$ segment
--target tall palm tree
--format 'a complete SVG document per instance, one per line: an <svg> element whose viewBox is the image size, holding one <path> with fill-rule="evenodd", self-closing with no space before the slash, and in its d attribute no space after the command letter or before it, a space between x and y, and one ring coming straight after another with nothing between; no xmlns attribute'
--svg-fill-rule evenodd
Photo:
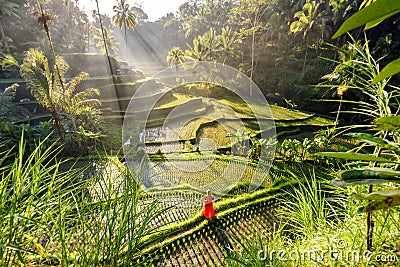
<svg viewBox="0 0 400 267"><path fill-rule="evenodd" d="M321 3L314 0L307 0L302 9L294 14L294 18L298 19L290 24L290 31L293 33L303 32L303 39L306 40L306 46L305 57L303 65L303 69L304 71L307 59L309 42L309 34L314 30L320 30L321 38L317 37L317 54L318 52L318 44L320 40L324 38L324 35L326 31L326 20L324 19L323 12L320 12L319 9Z"/></svg>
<svg viewBox="0 0 400 267"><path fill-rule="evenodd" d="M109 53L109 50L107 40L107 31L104 26L100 11L99 4L98 0L95 0L96 4L96 10L93 15L97 15L99 20L102 39L103 39L104 49L106 55L110 70L111 76L113 80L113 83L117 98L120 99L120 95L115 85L118 83L113 67ZM120 115L123 115L121 103L122 102L118 101L119 110L121 111Z"/></svg>
<svg viewBox="0 0 400 267"><path fill-rule="evenodd" d="M257 36L259 36L265 26L265 16L270 6L270 1L264 0L248 0L246 1L239 1L240 3L237 8L233 9L236 16L243 17L241 24L242 34L244 39L249 37L251 44L250 50L251 58L250 76L250 80L253 80L254 73L257 66L256 49ZM249 90L250 98L252 95L252 90ZM251 86L248 87L251 88Z"/></svg>
<svg viewBox="0 0 400 267"><path fill-rule="evenodd" d="M207 50L207 56L209 59L213 59L215 55L215 53L219 50L220 44L220 40L217 36L215 29L211 28L210 30L205 33L204 34L202 37L203 42Z"/></svg>
<svg viewBox="0 0 400 267"><path fill-rule="evenodd" d="M112 20L116 27L120 29L124 28L125 42L127 46L127 28L129 28L134 29L136 25L136 14L132 13L129 7L129 4L124 1L126 0L118 0L118 5L117 5L113 7L113 11L117 13L112 17Z"/></svg>
<svg viewBox="0 0 400 267"><path fill-rule="evenodd" d="M190 49L185 51L188 58L190 58L195 61L200 61L213 59L214 54L219 50L220 45L220 41L216 34L214 29L211 29L204 34L204 35L196 37L193 41L193 46L188 45Z"/></svg>
<svg viewBox="0 0 400 267"><path fill-rule="evenodd" d="M48 24L54 18L54 14L51 12L47 10L45 10L41 0L37 0L37 1L39 8L39 12L37 12L33 14L37 16L38 23L43 25L45 31L47 36L50 49L55 63L54 67L56 72L58 73L57 77L61 77L61 72L60 68L57 63L57 57L52 40L51 34L49 29ZM64 132L60 123L59 125L57 120L55 121L56 125L56 129L58 129L60 133ZM64 85L63 80L59 79L60 86L64 89ZM63 140L63 136L61 133L61 137Z"/></svg>
<svg viewBox="0 0 400 267"><path fill-rule="evenodd" d="M169 52L167 57L167 61L171 67L174 66L176 67L176 70L178 70L178 65L183 63L185 58L185 55L183 51L178 47L173 47Z"/></svg>
<svg viewBox="0 0 400 267"><path fill-rule="evenodd" d="M96 47L100 47L104 52L106 54L108 53L112 55L115 55L115 51L119 51L118 45L119 45L115 36L112 35L113 31L112 30L108 30L104 27L103 29L99 29L99 33L98 35L94 35L94 39L97 40Z"/></svg>

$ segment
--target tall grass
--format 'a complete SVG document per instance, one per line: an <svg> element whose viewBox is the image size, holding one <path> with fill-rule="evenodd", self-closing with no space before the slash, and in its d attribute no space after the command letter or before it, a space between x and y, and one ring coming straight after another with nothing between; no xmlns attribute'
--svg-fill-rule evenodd
<svg viewBox="0 0 400 267"><path fill-rule="evenodd" d="M5 151L0 153L0 266L15 266L44 264L49 265L108 266L127 265L139 254L138 245L141 239L158 229L148 227L149 223L156 217L161 215L164 210L160 208L157 202L152 202L144 206L139 201L139 188L133 176L126 169L119 173L108 171L109 163L105 158L101 164L105 169L92 177L83 176L84 170L71 169L61 172L60 167L65 161L58 160L57 156L60 149L54 146L42 150L43 141L39 143L36 149L30 155L25 155L24 142L22 137L17 155L8 155Z"/></svg>
<svg viewBox="0 0 400 267"><path fill-rule="evenodd" d="M291 235L296 235L299 237L311 234L317 230L326 227L337 219L343 216L343 206L345 199L341 197L333 195L333 188L328 184L323 182L326 177L316 177L315 168L298 174L292 173L292 178L298 181L298 186L293 188L292 191L288 191L285 197L282 201L281 213L284 220L284 226Z"/></svg>

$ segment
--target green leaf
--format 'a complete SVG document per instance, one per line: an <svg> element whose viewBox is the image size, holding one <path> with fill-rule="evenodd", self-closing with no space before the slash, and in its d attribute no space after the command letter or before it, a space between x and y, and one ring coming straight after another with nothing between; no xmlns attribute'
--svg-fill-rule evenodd
<svg viewBox="0 0 400 267"><path fill-rule="evenodd" d="M348 133L347 136L350 136L365 142L371 145L375 146L394 151L400 153L400 149L398 145L395 143L366 133Z"/></svg>
<svg viewBox="0 0 400 267"><path fill-rule="evenodd" d="M378 157L375 156L370 154L365 154L349 152L320 152L313 154L316 156L320 156L348 160L363 161L384 162L397 162L395 161L390 159Z"/></svg>
<svg viewBox="0 0 400 267"><path fill-rule="evenodd" d="M388 168L371 168L354 169L343 171L338 173L338 177L331 181L331 185L332 184L336 186L342 187L354 184L380 184L390 182L400 182L400 171L396 171Z"/></svg>
<svg viewBox="0 0 400 267"><path fill-rule="evenodd" d="M390 14L394 15L400 12L400 1L396 0L378 0L373 3L357 12L344 22L332 38L334 39L347 32L370 22L376 22L380 19L389 15Z"/></svg>
<svg viewBox="0 0 400 267"><path fill-rule="evenodd" d="M364 209L364 212L369 212L377 210L386 209L396 206L400 205L400 190L385 190L381 191L375 192L369 194L365 197L366 199L371 200L368 204Z"/></svg>
<svg viewBox="0 0 400 267"><path fill-rule="evenodd" d="M381 117L374 120L373 124L376 126L375 130L391 131L395 131L396 132L400 131L400 116L384 116L386 117Z"/></svg>
<svg viewBox="0 0 400 267"><path fill-rule="evenodd" d="M11 55L5 55L5 56L2 61L2 68L4 69L10 66L16 66L18 67L19 65L16 59Z"/></svg>
<svg viewBox="0 0 400 267"><path fill-rule="evenodd" d="M371 193L365 196L364 198L368 200L383 200L387 198L388 197L393 197L400 196L400 190L381 190L383 191L379 191Z"/></svg>
<svg viewBox="0 0 400 267"><path fill-rule="evenodd" d="M372 84L375 84L398 73L400 72L400 58L391 62L387 65L384 68L372 81Z"/></svg>
<svg viewBox="0 0 400 267"><path fill-rule="evenodd" d="M399 11L395 11L395 12L388 14L378 19L367 23L364 29L365 30L367 30L374 27L378 25L383 21L388 18L396 14Z"/></svg>

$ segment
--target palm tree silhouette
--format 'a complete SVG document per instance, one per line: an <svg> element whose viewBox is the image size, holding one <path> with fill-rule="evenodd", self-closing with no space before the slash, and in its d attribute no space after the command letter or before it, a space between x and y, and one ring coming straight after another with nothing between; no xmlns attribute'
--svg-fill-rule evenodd
<svg viewBox="0 0 400 267"><path fill-rule="evenodd" d="M129 28L134 29L136 25L136 14L132 13L129 7L129 4L124 1L126 0L119 0L117 5L113 7L113 11L117 13L112 17L112 20L116 27L120 29L124 28L125 43L127 46L127 28Z"/></svg>
<svg viewBox="0 0 400 267"><path fill-rule="evenodd" d="M174 66L176 67L176 70L178 70L178 65L183 63L185 58L185 55L183 51L178 47L173 47L169 52L167 57L167 61L171 67Z"/></svg>

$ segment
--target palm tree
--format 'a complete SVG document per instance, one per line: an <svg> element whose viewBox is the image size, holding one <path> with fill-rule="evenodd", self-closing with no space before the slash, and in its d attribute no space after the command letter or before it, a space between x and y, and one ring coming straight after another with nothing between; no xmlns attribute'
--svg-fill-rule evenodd
<svg viewBox="0 0 400 267"><path fill-rule="evenodd" d="M319 28L321 35L322 40L326 31L326 22L323 16L323 12L319 12L320 3L314 0L307 0L302 9L294 14L294 18L298 19L290 24L290 31L293 33L303 32L303 37L306 41L306 46L305 57L303 65L303 71L304 71L307 59L309 40L309 34L314 30ZM317 37L317 54L318 52L318 44L321 38Z"/></svg>
<svg viewBox="0 0 400 267"><path fill-rule="evenodd" d="M250 37L251 46L250 50L251 56L251 66L249 71L250 73L250 80L253 80L254 73L257 66L256 49L256 38L262 31L265 26L265 15L269 9L270 5L269 1L265 0L249 0L245 1L240 1L240 5L234 9L235 16L239 16L244 18L241 23L241 29L243 39ZM252 90L249 91L250 98L252 95ZM251 85L248 87L251 88Z"/></svg>
<svg viewBox="0 0 400 267"><path fill-rule="evenodd" d="M98 35L94 35L94 39L98 41L95 47L99 47L103 50L106 55L109 53L111 55L115 55L115 51L119 51L118 45L119 45L115 36L112 35L113 31L111 30L107 30L107 28L102 28L104 29L98 29L99 33Z"/></svg>
<svg viewBox="0 0 400 267"><path fill-rule="evenodd" d="M98 99L90 99L90 97L100 94L98 90L93 88L88 88L76 94L76 85L78 85L90 76L86 73L82 72L68 82L66 82L65 75L69 69L69 65L61 56L57 56L54 63L54 67L50 68L48 60L42 52L36 49L30 49L24 57L23 63L20 67L21 76L26 79L28 88L39 104L48 109L51 114L56 130L63 137L65 130L61 122L63 113L71 120L76 136L77 132L76 118L86 110L92 108L101 104ZM78 143L81 139L77 136ZM58 70L56 72L56 65Z"/></svg>
<svg viewBox="0 0 400 267"><path fill-rule="evenodd" d="M56 57L56 61L52 70L50 67L47 59L42 52L35 49L31 49L24 55L23 63L20 67L21 76L27 81L27 86L31 93L41 106L45 107L51 114L53 121L54 128L60 135L63 139L64 133L64 128L61 122L62 118L58 106L60 98L60 78L64 72L63 65L59 65L58 70L59 75L55 74L56 65L61 62L59 62L60 57Z"/></svg>
<svg viewBox="0 0 400 267"><path fill-rule="evenodd" d="M214 53L218 51L220 45L220 41L216 34L214 29L209 29L211 30L207 31L204 35L196 37L193 41L193 47L189 45L188 45L190 49L185 51L188 58L190 58L195 61L200 61L212 59Z"/></svg>
<svg viewBox="0 0 400 267"><path fill-rule="evenodd" d="M228 56L236 56L237 49L238 43L239 45L242 41L238 36L238 34L232 30L229 26L225 26L227 27L223 27L221 31L221 35L219 37L220 50L223 54L223 63L224 65Z"/></svg>
<svg viewBox="0 0 400 267"><path fill-rule="evenodd" d="M124 2L126 1L124 0L118 0L118 5L113 7L113 11L117 13L112 17L112 20L116 27L120 29L124 28L124 32L126 45L127 45L127 28L129 28L134 29L136 25L136 16L134 13L133 14L129 8L129 4Z"/></svg>
<svg viewBox="0 0 400 267"><path fill-rule="evenodd" d="M203 34L205 35L202 36L202 40L207 50L208 50L207 55L208 58L211 59L213 58L215 53L219 50L220 44L220 39L217 37L215 29L211 28L210 30Z"/></svg>
<svg viewBox="0 0 400 267"><path fill-rule="evenodd" d="M107 31L103 24L103 22L100 11L99 4L98 0L95 0L96 4L96 10L94 11L94 15L97 15L99 20L100 26L101 36L104 47L104 50L106 55L110 70L111 76L113 80L113 83L117 98L120 99L119 91L117 90L115 86L118 82L116 78L111 60L109 53L109 49L108 44L109 46L108 40L107 42L108 36L109 36ZM119 110L121 111L120 115L123 115L122 110L121 102L119 100L118 102ZM110 43L111 47L113 43ZM100 39L99 42L101 42Z"/></svg>
<svg viewBox="0 0 400 267"><path fill-rule="evenodd" d="M48 10L44 10L43 4L42 4L41 0L37 0L40 12L36 12L33 14L37 17L38 23L43 25L45 31L47 36L50 49L52 53L53 59L55 63L54 68L56 72L57 70L58 75L57 76L58 78L62 76L60 68L57 63L57 57L52 40L50 31L48 25L49 22L54 18L54 14ZM60 134L62 139L63 139L63 131L62 126L59 122L59 120L55 120L56 131L57 130L58 130ZM60 87L64 88L63 80L59 79Z"/></svg>
<svg viewBox="0 0 400 267"><path fill-rule="evenodd" d="M189 45L188 44L189 50L186 50L185 53L187 56L189 58L195 61L195 62L200 61L206 60L208 56L208 50L204 43L202 36L197 36L193 41L193 47Z"/></svg>
<svg viewBox="0 0 400 267"><path fill-rule="evenodd" d="M176 67L176 70L178 70L178 65L183 63L185 58L185 55L183 51L178 47L173 47L169 52L167 57L167 61L171 67L174 66Z"/></svg>
<svg viewBox="0 0 400 267"><path fill-rule="evenodd" d="M78 85L89 78L89 73L82 72L74 77L72 80L65 84L65 91L62 92L62 96L59 103L60 109L66 113L75 116L79 116L87 110L97 106L101 105L100 99L93 99L89 97L101 95L98 89L88 88L78 93L75 92Z"/></svg>
<svg viewBox="0 0 400 267"><path fill-rule="evenodd" d="M78 129L82 129L84 125L77 125L77 118L83 114L83 113L92 111L93 108L101 105L100 99L90 97L101 95L98 89L88 88L78 93L75 93L77 84L78 85L89 78L89 74L82 72L72 79L72 80L65 84L65 89L62 93L59 103L59 108L66 114L70 121L74 130L75 136L78 143L81 148L82 146L82 140L81 135L86 132ZM87 150L87 147L84 148Z"/></svg>

